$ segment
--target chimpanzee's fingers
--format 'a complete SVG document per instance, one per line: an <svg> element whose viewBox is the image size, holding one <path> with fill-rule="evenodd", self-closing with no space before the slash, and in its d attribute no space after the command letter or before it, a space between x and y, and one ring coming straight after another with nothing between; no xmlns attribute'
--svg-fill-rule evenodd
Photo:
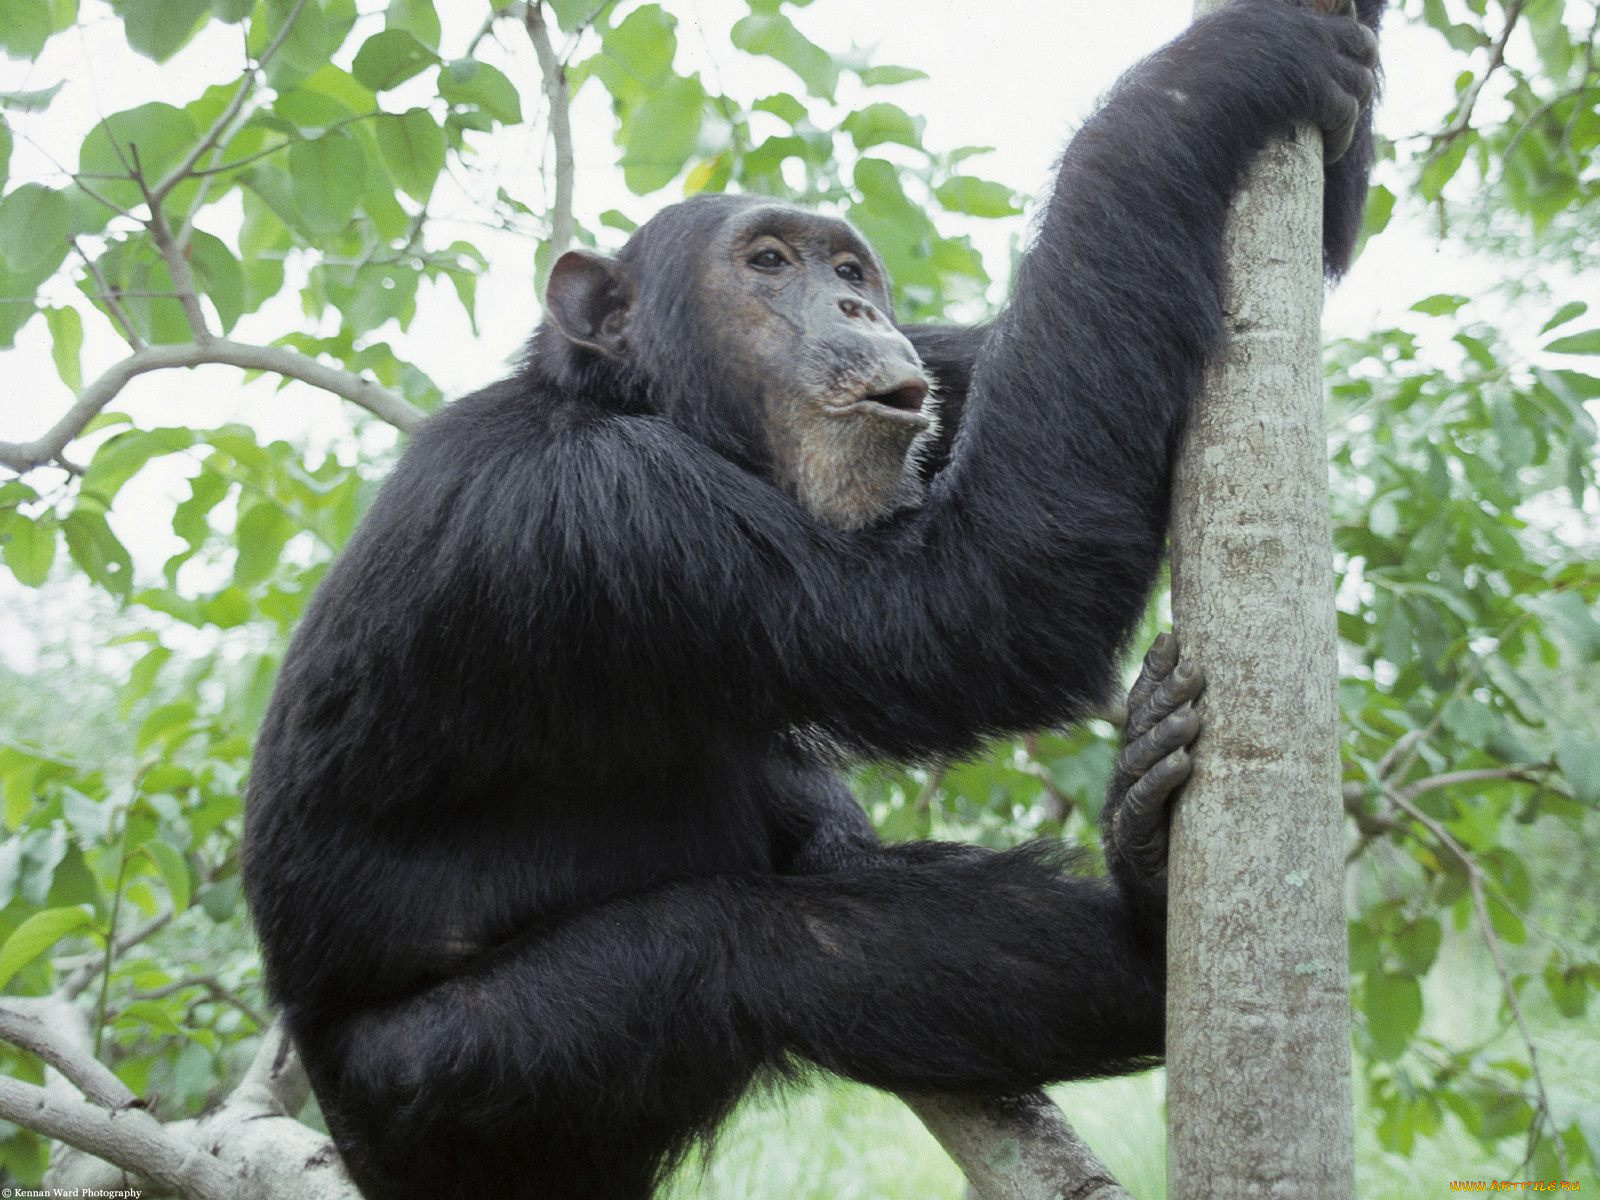
<svg viewBox="0 0 1600 1200"><path fill-rule="evenodd" d="M1135 706L1131 697L1124 739L1130 744L1140 738L1183 705L1196 699L1204 689L1206 682L1204 671L1191 662L1180 662L1172 669L1170 674L1155 687L1140 705Z"/></svg>
<svg viewBox="0 0 1600 1200"><path fill-rule="evenodd" d="M1178 662L1179 648L1176 635L1164 632L1157 635L1145 657L1139 674L1129 692L1127 704L1128 720L1132 719L1148 702L1150 696Z"/></svg>
<svg viewBox="0 0 1600 1200"><path fill-rule="evenodd" d="M1113 834L1118 850L1124 858L1144 874L1153 877L1164 875L1166 868L1169 800L1191 774L1192 759L1186 750L1178 750L1162 759L1127 791L1115 817Z"/></svg>
<svg viewBox="0 0 1600 1200"><path fill-rule="evenodd" d="M1132 780L1143 776L1163 759L1193 742L1201 730L1201 722L1191 703L1185 702L1155 725L1152 729L1126 746L1119 757L1116 769L1123 778Z"/></svg>

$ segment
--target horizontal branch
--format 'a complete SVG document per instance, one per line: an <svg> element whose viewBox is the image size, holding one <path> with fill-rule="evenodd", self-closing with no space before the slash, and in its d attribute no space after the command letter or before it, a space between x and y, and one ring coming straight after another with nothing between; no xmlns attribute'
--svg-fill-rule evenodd
<svg viewBox="0 0 1600 1200"><path fill-rule="evenodd" d="M203 341L144 347L118 362L82 390L71 408L46 434L28 443L0 443L0 464L20 474L57 460L68 445L136 376L159 370L217 364L270 373L304 382L354 403L405 432L421 423L425 414L396 393L372 381L289 348L246 344L224 339L209 338Z"/></svg>
<svg viewBox="0 0 1600 1200"><path fill-rule="evenodd" d="M221 1163L190 1143L171 1136L151 1114L139 1108L110 1109L52 1093L45 1088L0 1075L0 1117L149 1178L166 1189L194 1200L229 1200L234 1194Z"/></svg>
<svg viewBox="0 0 1600 1200"><path fill-rule="evenodd" d="M94 1103L109 1108L120 1108L134 1104L138 1098L110 1069L94 1057L91 1045L87 1039L73 1036L73 1027L84 1019L71 1006L70 1001L57 997L34 998L16 997L0 1002L0 1039L33 1054L60 1073Z"/></svg>
<svg viewBox="0 0 1600 1200"><path fill-rule="evenodd" d="M978 1196L986 1200L1130 1200L1129 1195L1066 1122L1057 1106L1043 1092L1013 1097L989 1097L921 1094L900 1096L963 1170Z"/></svg>
<svg viewBox="0 0 1600 1200"><path fill-rule="evenodd" d="M1468 783L1491 782L1517 782L1540 784L1545 782L1545 774L1553 769L1550 764L1536 764L1503 767L1464 769L1424 778L1396 789L1405 800L1413 800L1427 792Z"/></svg>

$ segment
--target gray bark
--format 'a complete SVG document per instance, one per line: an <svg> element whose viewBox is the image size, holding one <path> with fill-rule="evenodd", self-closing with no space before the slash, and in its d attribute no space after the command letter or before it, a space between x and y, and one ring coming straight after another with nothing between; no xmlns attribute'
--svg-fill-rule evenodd
<svg viewBox="0 0 1600 1200"><path fill-rule="evenodd" d="M1342 907L1336 641L1320 352L1321 139L1305 130L1297 141L1271 148L1257 164L1230 218L1225 315L1231 344L1210 372L1179 463L1174 490L1173 613L1185 657L1206 669L1209 683L1194 771L1174 819L1170 871L1168 1024L1169 1194L1173 1200L1223 1196L1339 1200L1353 1195L1347 945Z"/></svg>
<svg viewBox="0 0 1600 1200"><path fill-rule="evenodd" d="M936 1096L901 1096L961 1168L971 1184L971 1194L982 1200L1130 1200L1129 1195L1069 1126L1053 1102L1041 1093L1016 1097L996 1098Z"/></svg>

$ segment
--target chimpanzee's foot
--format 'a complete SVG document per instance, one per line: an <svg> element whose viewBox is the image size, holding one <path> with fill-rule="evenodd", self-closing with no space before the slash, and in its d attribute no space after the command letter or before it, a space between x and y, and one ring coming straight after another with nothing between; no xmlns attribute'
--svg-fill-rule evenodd
<svg viewBox="0 0 1600 1200"><path fill-rule="evenodd" d="M1192 766L1188 749L1201 730L1201 721L1192 704L1206 685L1201 669L1179 661L1179 644L1174 634L1159 634L1146 656L1141 672L1129 693L1123 750L1118 760L1105 807L1104 824L1107 856L1127 881L1156 894L1164 894L1166 885L1169 810Z"/></svg>

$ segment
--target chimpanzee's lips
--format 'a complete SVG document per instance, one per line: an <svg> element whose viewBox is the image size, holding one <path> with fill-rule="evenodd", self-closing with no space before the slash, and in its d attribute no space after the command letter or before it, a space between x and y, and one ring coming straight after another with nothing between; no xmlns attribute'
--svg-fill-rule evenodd
<svg viewBox="0 0 1600 1200"><path fill-rule="evenodd" d="M833 409L838 414L865 415L910 428L925 429L931 425L931 417L922 410L930 390L927 380L918 376L892 382L888 386L864 391L859 399Z"/></svg>
<svg viewBox="0 0 1600 1200"><path fill-rule="evenodd" d="M911 413L920 413L929 391L928 385L924 380L916 379L880 393L870 394L865 398L868 402L899 411Z"/></svg>

